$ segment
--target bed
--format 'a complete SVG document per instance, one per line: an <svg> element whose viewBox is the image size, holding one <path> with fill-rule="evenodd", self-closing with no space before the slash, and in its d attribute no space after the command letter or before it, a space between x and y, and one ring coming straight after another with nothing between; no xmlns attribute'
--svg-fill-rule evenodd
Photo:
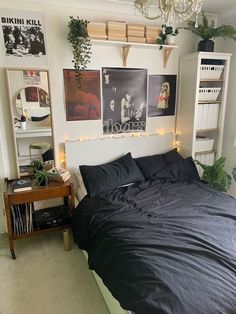
<svg viewBox="0 0 236 314"><path fill-rule="evenodd" d="M190 158L182 158L174 149L166 152L139 158L128 153L109 163L102 166L87 166L79 167L88 193L79 204L74 213L73 220L73 232L75 241L80 248L87 251L89 267L101 277L105 285L125 310L140 314L165 313L172 314L215 314L219 313L230 314L236 313L236 200L229 196L213 190L200 181L193 162ZM103 173L109 174L112 165L117 175L117 164L125 167L128 173L118 173L118 181L123 177L123 182L117 182L114 178L103 181ZM112 188L106 189L107 181ZM133 182L127 183L129 176ZM95 176L97 180L90 180ZM140 169L141 175L137 174Z"/></svg>

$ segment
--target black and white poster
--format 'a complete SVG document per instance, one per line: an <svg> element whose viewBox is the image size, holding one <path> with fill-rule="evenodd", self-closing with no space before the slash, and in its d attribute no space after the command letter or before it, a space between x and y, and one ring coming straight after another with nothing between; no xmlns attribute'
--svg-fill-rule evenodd
<svg viewBox="0 0 236 314"><path fill-rule="evenodd" d="M147 69L119 68L102 68L103 103L103 134L111 134L135 132L146 131L146 116L147 84Z"/></svg>
<svg viewBox="0 0 236 314"><path fill-rule="evenodd" d="M0 17L1 25L2 43L3 47L2 51L5 58L6 63L17 65L46 65L47 63L46 43L45 32L45 21L44 14L39 12L23 11L19 10L5 9L1 9Z"/></svg>
<svg viewBox="0 0 236 314"><path fill-rule="evenodd" d="M175 115L176 88L176 75L149 75L148 101L148 117L162 116L166 116Z"/></svg>

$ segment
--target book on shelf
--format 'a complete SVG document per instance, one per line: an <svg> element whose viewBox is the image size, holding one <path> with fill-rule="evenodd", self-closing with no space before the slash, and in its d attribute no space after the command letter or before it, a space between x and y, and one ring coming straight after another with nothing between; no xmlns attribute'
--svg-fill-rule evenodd
<svg viewBox="0 0 236 314"><path fill-rule="evenodd" d="M32 190L32 180L30 179L21 179L14 181L13 186L13 191L16 192L21 192L25 191Z"/></svg>
<svg viewBox="0 0 236 314"><path fill-rule="evenodd" d="M58 168L54 167L48 171L48 177L50 181L64 182L71 178L71 175L68 170L67 170L63 168Z"/></svg>
<svg viewBox="0 0 236 314"><path fill-rule="evenodd" d="M13 232L14 236L18 236L23 234L27 234L33 231L33 226L32 213L33 203L23 203L25 204L13 205L11 207L11 217L13 229Z"/></svg>
<svg viewBox="0 0 236 314"><path fill-rule="evenodd" d="M115 41L119 41L126 42L127 41L127 37L121 36L108 36L108 40Z"/></svg>
<svg viewBox="0 0 236 314"><path fill-rule="evenodd" d="M133 42L136 43L134 42L139 43L146 43L146 38L142 37L128 36L128 42Z"/></svg>

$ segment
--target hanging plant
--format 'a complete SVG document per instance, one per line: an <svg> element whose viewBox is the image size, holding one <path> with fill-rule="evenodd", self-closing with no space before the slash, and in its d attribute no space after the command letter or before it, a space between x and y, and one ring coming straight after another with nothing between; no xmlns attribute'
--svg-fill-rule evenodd
<svg viewBox="0 0 236 314"><path fill-rule="evenodd" d="M91 57L91 43L87 30L87 24L90 23L86 20L80 19L79 17L75 18L72 17L74 16L70 16L70 20L68 23L68 40L71 44L72 46L73 58L72 62L74 63L74 67L76 71L76 76L78 79L80 84L82 76L82 72L86 69Z"/></svg>

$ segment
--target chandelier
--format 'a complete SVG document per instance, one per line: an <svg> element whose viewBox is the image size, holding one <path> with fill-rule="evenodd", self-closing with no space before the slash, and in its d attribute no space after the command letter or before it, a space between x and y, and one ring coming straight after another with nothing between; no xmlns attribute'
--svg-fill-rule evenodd
<svg viewBox="0 0 236 314"><path fill-rule="evenodd" d="M177 22L184 21L190 18L194 14L196 14L196 22L199 14L201 10L203 0L134 0L135 9L136 7L140 13L148 19L154 20L155 19L162 18L167 23L172 23ZM157 13L154 15L150 12L157 9Z"/></svg>

